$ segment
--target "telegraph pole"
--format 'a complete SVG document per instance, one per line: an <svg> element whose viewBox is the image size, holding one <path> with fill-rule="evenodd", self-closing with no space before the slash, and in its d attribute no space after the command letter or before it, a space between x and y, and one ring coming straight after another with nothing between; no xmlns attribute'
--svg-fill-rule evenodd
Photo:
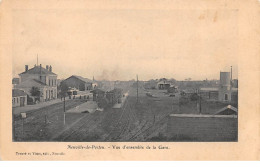
<svg viewBox="0 0 260 167"><path fill-rule="evenodd" d="M231 68L231 76L230 85L231 83L230 89L232 92L232 65Z"/></svg>
<svg viewBox="0 0 260 167"><path fill-rule="evenodd" d="M231 73L230 86L230 101L232 101L232 83L233 85L232 80L232 65L231 68Z"/></svg>

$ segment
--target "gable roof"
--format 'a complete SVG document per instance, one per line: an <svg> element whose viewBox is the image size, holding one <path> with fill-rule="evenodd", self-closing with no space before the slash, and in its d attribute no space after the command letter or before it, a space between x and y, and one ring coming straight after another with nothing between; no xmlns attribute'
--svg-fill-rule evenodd
<svg viewBox="0 0 260 167"><path fill-rule="evenodd" d="M24 96L28 95L22 90L16 89L12 89L12 97L17 97Z"/></svg>
<svg viewBox="0 0 260 167"><path fill-rule="evenodd" d="M74 77L84 82L88 83L92 83L93 81L87 78L84 78L80 76L74 75L73 75L70 77L68 78Z"/></svg>
<svg viewBox="0 0 260 167"><path fill-rule="evenodd" d="M26 80L15 86L18 88L30 88L34 86L35 87L40 87L49 86L47 85L46 84L39 81L35 79L29 79L27 80Z"/></svg>
<svg viewBox="0 0 260 167"><path fill-rule="evenodd" d="M214 115L237 115L238 111L238 109L230 105L227 106L217 111Z"/></svg>
<svg viewBox="0 0 260 167"><path fill-rule="evenodd" d="M19 74L19 75L24 74L41 74L42 73L44 75L58 75L44 68L39 66L36 66L32 68L27 71L25 71Z"/></svg>

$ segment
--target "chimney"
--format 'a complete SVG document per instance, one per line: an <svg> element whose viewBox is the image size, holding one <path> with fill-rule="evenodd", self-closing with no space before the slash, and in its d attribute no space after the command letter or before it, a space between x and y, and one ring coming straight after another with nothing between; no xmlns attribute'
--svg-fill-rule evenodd
<svg viewBox="0 0 260 167"><path fill-rule="evenodd" d="M50 64L49 71L52 72L52 66Z"/></svg>
<svg viewBox="0 0 260 167"><path fill-rule="evenodd" d="M29 71L28 70L28 65L25 65L25 72Z"/></svg>
<svg viewBox="0 0 260 167"><path fill-rule="evenodd" d="M47 65L46 64L46 69L49 70L49 66Z"/></svg>

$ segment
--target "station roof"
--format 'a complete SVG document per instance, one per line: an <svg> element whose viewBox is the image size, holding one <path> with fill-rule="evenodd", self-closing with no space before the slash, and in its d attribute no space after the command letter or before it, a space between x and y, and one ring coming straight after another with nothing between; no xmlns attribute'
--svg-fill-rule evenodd
<svg viewBox="0 0 260 167"><path fill-rule="evenodd" d="M74 77L86 83L93 83L93 81L87 78L81 77L82 76L73 75L70 77L68 78Z"/></svg>

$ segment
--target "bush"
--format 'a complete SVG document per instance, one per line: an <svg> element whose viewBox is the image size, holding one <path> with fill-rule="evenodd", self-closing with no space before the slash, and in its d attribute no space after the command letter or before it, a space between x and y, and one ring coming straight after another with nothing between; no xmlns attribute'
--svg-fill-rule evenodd
<svg viewBox="0 0 260 167"><path fill-rule="evenodd" d="M99 108L107 108L108 106L108 102L106 98L100 98L102 99L98 99L97 103Z"/></svg>
<svg viewBox="0 0 260 167"><path fill-rule="evenodd" d="M199 100L199 97L197 93L193 93L190 98L191 101L195 101Z"/></svg>

